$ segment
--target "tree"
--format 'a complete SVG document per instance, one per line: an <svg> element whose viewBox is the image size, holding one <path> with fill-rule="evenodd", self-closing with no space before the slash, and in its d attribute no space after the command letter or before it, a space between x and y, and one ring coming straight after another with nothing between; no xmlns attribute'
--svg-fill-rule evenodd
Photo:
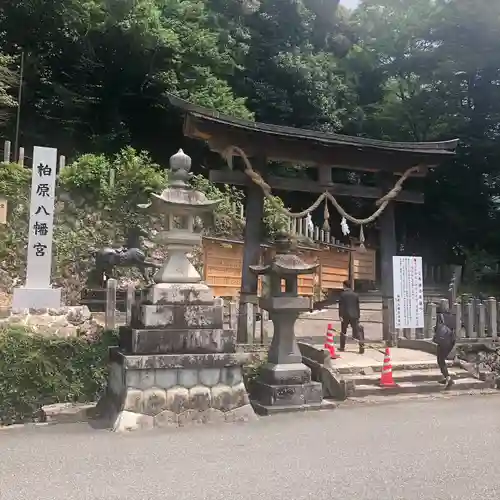
<svg viewBox="0 0 500 500"><path fill-rule="evenodd" d="M457 137L462 140L457 157L431 174L425 184L426 204L419 213L406 211L407 232L427 242L438 242L433 252L450 252L479 245L499 249L496 227L499 221L494 201L498 193L498 160L500 152L497 129L500 106L498 78L499 65L494 55L500 49L499 26L500 7L485 1L380 0L363 2L354 16L359 27L357 50L353 51L351 64L363 68L365 74L376 76L379 98L363 85L357 87L364 113L361 128L366 135L393 140L437 140Z"/></svg>
<svg viewBox="0 0 500 500"><path fill-rule="evenodd" d="M14 98L11 96L10 91L17 81L17 78L10 67L12 59L0 53L0 126L5 125L10 116L12 108L16 107L17 104Z"/></svg>
<svg viewBox="0 0 500 500"><path fill-rule="evenodd" d="M23 113L27 118L23 123L22 133L25 144L30 144L50 135L51 141L68 154L82 150L116 151L132 141L140 147L148 146L152 137L156 150L168 132L174 117L166 105L165 92L171 92L197 103L235 115L252 118L242 99L235 96L226 80L234 71L235 63L229 51L220 46L217 33L211 29L205 2L198 0L91 0L85 3L74 0L50 0L50 8L45 0L12 0L0 9L0 43L6 52L14 54L22 47L26 55Z"/></svg>

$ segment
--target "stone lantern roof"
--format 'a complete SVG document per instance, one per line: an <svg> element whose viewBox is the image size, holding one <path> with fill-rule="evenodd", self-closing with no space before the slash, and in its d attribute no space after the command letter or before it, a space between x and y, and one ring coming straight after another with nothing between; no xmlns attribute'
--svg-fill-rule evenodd
<svg viewBox="0 0 500 500"><path fill-rule="evenodd" d="M316 270L319 264L309 264L303 261L299 256L294 253L296 250L296 242L287 233L281 232L277 235L275 242L276 253L272 260L267 264L250 266L251 270L256 274L265 275L272 274L285 276L307 274L313 274Z"/></svg>
<svg viewBox="0 0 500 500"><path fill-rule="evenodd" d="M222 200L209 200L205 194L190 187L186 182L193 175L190 173L191 165L191 158L180 149L177 153L171 156L170 161L170 167L169 184L167 188L163 190L161 194L152 193L152 202L146 205L142 205L143 209L151 207L156 211L161 213L184 214L191 213L195 215L208 212L212 212Z"/></svg>

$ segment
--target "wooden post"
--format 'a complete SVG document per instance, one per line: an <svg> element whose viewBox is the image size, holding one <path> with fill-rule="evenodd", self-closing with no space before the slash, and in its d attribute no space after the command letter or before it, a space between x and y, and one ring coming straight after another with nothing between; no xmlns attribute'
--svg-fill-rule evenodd
<svg viewBox="0 0 500 500"><path fill-rule="evenodd" d="M11 151L11 142L7 140L4 143L4 157L3 161L6 163L10 163Z"/></svg>
<svg viewBox="0 0 500 500"><path fill-rule="evenodd" d="M487 301L488 319L488 335L491 339L496 341L498 337L497 322L497 305L495 297L489 297Z"/></svg>
<svg viewBox="0 0 500 500"><path fill-rule="evenodd" d="M126 299L126 324L129 325L132 323L133 311L135 304L136 295L135 290L135 286L131 284L127 284Z"/></svg>
<svg viewBox="0 0 500 500"><path fill-rule="evenodd" d="M117 283L116 279L111 278L106 281L106 296L105 319L105 330L111 330L115 329L116 325L116 297Z"/></svg>
<svg viewBox="0 0 500 500"><path fill-rule="evenodd" d="M253 331L249 331L249 310L253 318L254 305L257 305L258 282L258 276L251 271L249 266L259 264L261 253L260 247L262 234L262 226L264 203L264 195L261 187L252 182L249 182L246 199L245 209L245 213L248 214L244 232L244 243L240 302L238 319L237 340L238 343L248 343L249 335L253 335ZM254 169L263 171L266 164L265 158L259 158L254 161Z"/></svg>
<svg viewBox="0 0 500 500"><path fill-rule="evenodd" d="M66 160L64 155L61 155L59 159L59 172L60 172L64 169L66 164Z"/></svg>
<svg viewBox="0 0 500 500"><path fill-rule="evenodd" d="M397 253L397 247L395 225L395 203L390 201L380 216L380 250L381 272L382 307L383 329L383 339L387 342L392 343L390 330L389 303L393 298L393 258ZM383 192L386 192L392 180L381 176L379 184Z"/></svg>

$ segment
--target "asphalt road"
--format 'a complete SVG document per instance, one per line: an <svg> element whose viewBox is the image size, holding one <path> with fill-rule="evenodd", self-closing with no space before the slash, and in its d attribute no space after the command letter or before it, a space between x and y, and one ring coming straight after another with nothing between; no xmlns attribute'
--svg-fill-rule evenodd
<svg viewBox="0 0 500 500"><path fill-rule="evenodd" d="M266 498L276 500L347 500L452 500L497 500L500 496L500 484L496 472L500 446L500 396L464 396L442 400L429 400L377 406L347 407L328 412L287 415L263 419L256 423L178 430L167 433L152 432L140 434L118 435L80 425L67 425L0 431L0 500L166 500L257 500Z"/></svg>

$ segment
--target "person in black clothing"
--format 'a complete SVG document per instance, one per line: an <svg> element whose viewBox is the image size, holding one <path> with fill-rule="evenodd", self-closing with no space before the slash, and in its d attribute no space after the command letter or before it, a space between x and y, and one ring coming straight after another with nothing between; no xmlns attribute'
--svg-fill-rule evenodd
<svg viewBox="0 0 500 500"><path fill-rule="evenodd" d="M443 376L443 379L438 383L445 385L446 389L450 388L454 383L449 373L446 362L448 357L455 345L456 340L455 323L455 319L454 315L441 305L438 306L435 331L433 342L437 344L437 359L438 365Z"/></svg>
<svg viewBox="0 0 500 500"><path fill-rule="evenodd" d="M352 327L353 337L359 341L359 353L364 354L364 329L359 325L360 313L360 304L358 294L352 290L348 281L343 281L343 290L339 298L339 315L341 322L340 351L344 351L346 343L346 335L348 326Z"/></svg>

